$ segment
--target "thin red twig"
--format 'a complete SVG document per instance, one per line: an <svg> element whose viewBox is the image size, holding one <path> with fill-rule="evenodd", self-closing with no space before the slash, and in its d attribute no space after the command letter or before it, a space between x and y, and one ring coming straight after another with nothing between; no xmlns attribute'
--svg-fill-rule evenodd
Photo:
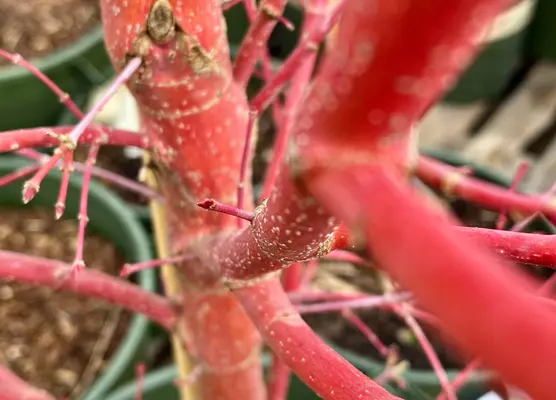
<svg viewBox="0 0 556 400"><path fill-rule="evenodd" d="M40 164L34 164L32 165L26 166L19 169L3 176L0 179L0 187L7 185L10 183L25 177L31 174L36 171L40 168Z"/></svg>
<svg viewBox="0 0 556 400"><path fill-rule="evenodd" d="M136 391L134 396L134 400L141 400L142 398L145 373L146 368L144 363L139 363L136 367L135 371L137 383Z"/></svg>
<svg viewBox="0 0 556 400"><path fill-rule="evenodd" d="M523 178L529 167L528 162L522 162L518 167L517 171L513 178L509 188L510 191L517 191L517 188L520 182ZM503 229L507 221L507 210L503 210L496 223L496 229Z"/></svg>
<svg viewBox="0 0 556 400"><path fill-rule="evenodd" d="M217 201L213 199L205 199L205 200L198 202L197 205L202 208L208 210L222 213L234 216L242 220L252 221L254 217L253 213L248 212L236 207L226 205Z"/></svg>
<svg viewBox="0 0 556 400"><path fill-rule="evenodd" d="M317 44L321 42L328 32L335 24L338 21L343 4L340 0L332 6L323 24L311 34L306 36L282 65L270 81L266 82L264 86L253 99L250 103L250 109L256 111L258 115L263 111L298 69L310 52L315 52L318 48Z"/></svg>
<svg viewBox="0 0 556 400"><path fill-rule="evenodd" d="M131 264L124 264L120 272L120 277L127 277L134 273L147 269L161 266L165 264L170 264L177 263L185 261L190 260L195 257L192 255L182 255L160 259L153 260L139 263Z"/></svg>
<svg viewBox="0 0 556 400"><path fill-rule="evenodd" d="M445 370L442 365L432 345L419 324L411 314L404 303L398 307L395 307L397 313L404 319L406 323L413 332L421 347L432 367L446 396L447 400L457 400L453 387L452 388Z"/></svg>
<svg viewBox="0 0 556 400"><path fill-rule="evenodd" d="M149 199L151 198L163 202L164 198L158 193L147 186L108 170L94 166L91 169L91 176L92 176L121 187L145 197ZM50 156L31 149L22 149L15 152L19 155L42 163L51 158ZM76 171L81 173L85 171L85 164L77 162L73 162L73 169Z"/></svg>
<svg viewBox="0 0 556 400"><path fill-rule="evenodd" d="M91 168L96 159L100 146L95 144L91 146L86 163L86 168L83 175L82 188L80 195L79 209L78 214L78 227L75 258L72 267L76 273L85 266L83 259L85 232L86 224L87 226L89 220L87 211L89 186L91 175Z"/></svg>
<svg viewBox="0 0 556 400"><path fill-rule="evenodd" d="M384 358L388 357L391 351L380 339L376 333L369 327L350 309L346 309L342 311L342 316L350 323L362 333L365 337L375 348Z"/></svg>
<svg viewBox="0 0 556 400"><path fill-rule="evenodd" d="M286 150L287 144L297 108L306 90L313 70L316 58L316 53L314 52L307 55L293 75L290 87L287 94L285 103L282 114L283 122L278 130L278 134L273 147L271 159L267 169L263 183L263 187L259 200L269 197L276 180ZM306 18L303 23L301 35L307 35L319 28L319 24L323 23L324 18L322 14L316 14L311 10L324 8L326 4L326 0L313 0L311 4L311 9L306 12Z"/></svg>
<svg viewBox="0 0 556 400"><path fill-rule="evenodd" d="M61 167L62 171L62 175L61 182L59 190L58 198L55 205L55 218L58 219L63 215L65 209L67 193L69 182L70 174L73 168L73 152L68 152L64 158L63 166Z"/></svg>
<svg viewBox="0 0 556 400"><path fill-rule="evenodd" d="M411 299L410 293L394 293L396 294L376 295L371 295L356 299L340 301L332 301L323 303L304 305L299 305L296 307L298 312L302 314L318 313L334 311L340 311L346 309L368 308L379 307Z"/></svg>

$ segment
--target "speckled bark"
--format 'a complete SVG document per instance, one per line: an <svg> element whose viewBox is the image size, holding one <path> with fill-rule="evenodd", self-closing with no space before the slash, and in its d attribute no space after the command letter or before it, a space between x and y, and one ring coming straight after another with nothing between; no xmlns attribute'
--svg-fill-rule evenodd
<svg viewBox="0 0 556 400"><path fill-rule="evenodd" d="M336 222L303 186L328 170L338 170L364 164L388 164L403 172L410 167L415 151L410 126L471 57L473 48L479 43L478 31L495 10L494 1L482 6L475 1L463 0L447 7L436 3L417 4L407 0L383 2L346 1L336 48L329 52L309 96L304 101L296 122L288 163L284 165L270 198L256 210L252 225L239 232L232 217L195 208L199 199L212 198L223 203L234 203L239 174L240 156L247 125L247 108L244 94L233 79L218 2L203 0L142 2L132 7L123 7L129 3L104 0L103 12L108 48L115 65L121 68L130 56L142 56L143 68L129 85L141 106L142 126L152 143L160 182L168 203L174 251L193 253L197 259L180 266L187 290L184 294L184 333L205 368L201 387L203 398L264 398L260 368L256 368L258 336L236 299L228 294L222 282L233 289L270 346L310 386L325 398L391 398L384 390L360 374L329 349L304 325L284 294L277 280L269 273L294 262L326 255L344 236L336 233ZM146 20L151 3L175 16L176 21ZM348 197L341 207L359 207L357 200ZM304 364L305 355L322 362ZM326 372L334 370L338 380Z"/></svg>
<svg viewBox="0 0 556 400"><path fill-rule="evenodd" d="M392 0L388 2L347 2L338 36L338 47L333 49L302 112L308 124L297 124L296 154L303 163L296 171L306 186L327 209L365 234L369 251L383 268L402 286L411 290L424 307L438 317L445 333L468 355L477 356L509 382L519 386L535 399L550 399L556 396L553 378L556 354L552 339L556 333L556 319L552 310L536 297L531 279L456 233L452 221L418 197L404 181L409 159L393 149L409 146L410 126L464 66L477 46L479 34L490 20L512 1L462 0L448 4L441 0L422 2ZM346 74L349 63L358 47L369 55L367 66L358 73ZM318 87L328 82L332 95L318 98ZM340 77L344 77L346 85L339 84ZM343 58L347 61L343 68L339 61ZM354 47L346 46L350 39ZM344 129L348 120L349 130Z"/></svg>
<svg viewBox="0 0 556 400"><path fill-rule="evenodd" d="M179 266L187 290L183 294L183 334L193 355L204 368L198 386L201 399L264 399L265 395L260 358L260 336L234 296L219 283L215 268L207 262L207 256L213 250L210 245L218 235L225 235L237 226L234 218L223 214L206 212L195 205L199 199L210 197L223 202L233 202L235 198L242 146L247 124L247 104L244 92L233 82L224 25L219 2L207 0L151 2L102 1L107 48L116 67L121 67L130 55L141 55L144 61L142 69L129 85L139 104L143 131L151 140L160 185L167 202L170 225L170 240L174 252L189 252L199 255L198 259ZM151 3L165 11L171 8L175 23L165 27L164 18L153 24L147 20Z"/></svg>

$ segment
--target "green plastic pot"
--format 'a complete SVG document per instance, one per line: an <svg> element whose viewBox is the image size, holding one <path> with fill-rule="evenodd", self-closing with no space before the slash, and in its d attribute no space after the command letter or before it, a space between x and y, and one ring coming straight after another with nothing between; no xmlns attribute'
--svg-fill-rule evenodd
<svg viewBox="0 0 556 400"><path fill-rule="evenodd" d="M64 107L52 92L39 80L29 72L20 66L7 65L0 68L0 111L0 131L23 128L55 125ZM71 96L87 92L96 84L103 82L106 70L110 68L110 63L103 42L102 29L99 25L70 45L41 58L30 60L35 66L53 80L63 90Z"/></svg>
<svg viewBox="0 0 556 400"><path fill-rule="evenodd" d="M472 64L459 78L456 84L444 97L443 101L449 103L464 103L495 98L507 87L518 65L522 62L524 45L533 12L537 0L522 0L497 17L491 37L477 56Z"/></svg>
<svg viewBox="0 0 556 400"><path fill-rule="evenodd" d="M556 62L556 0L538 0L537 7L530 27L530 31L527 40L527 51L530 56Z"/></svg>
<svg viewBox="0 0 556 400"><path fill-rule="evenodd" d="M152 259L152 253L147 235L135 217L115 194L96 182L90 182L88 213L90 219L87 229L111 241L124 259L128 262L140 262ZM126 334L99 377L82 398L84 400L101 399L116 385L128 380L133 374L135 364L143 357L145 344L148 340L148 334L151 323L144 316L134 315L131 320ZM46 176L37 195L26 207L39 206L53 209L57 199L60 177L59 171L54 171ZM4 207L22 208L21 192L23 179L0 188L0 204ZM68 218L76 218L79 204L79 194L81 190L81 177L72 174L69 182L65 215ZM12 156L0 157L0 176L5 175L30 163L25 160ZM144 290L155 291L155 270L145 270L137 274L137 282Z"/></svg>
<svg viewBox="0 0 556 400"><path fill-rule="evenodd" d="M142 386L142 400L179 400L179 395L174 382L177 377L177 372L175 366L167 366L146 374ZM320 398L294 375L292 375L287 400L318 400ZM136 382L130 382L117 389L108 396L107 400L134 400L137 389ZM407 400L429 400L430 398L418 389L402 391L386 385L385 388L390 392ZM366 368L365 361L357 357L349 358L350 354L347 354L348 360L363 372L366 372ZM267 366L269 363L269 357L263 357L263 365Z"/></svg>
<svg viewBox="0 0 556 400"><path fill-rule="evenodd" d="M172 366L167 366L146 374L142 388L142 400L179 400L178 390L174 384L177 374L176 368ZM391 385L384 385L385 390L406 400L433 400L438 386L428 373L410 372L405 375L407 386L403 389L398 388ZM368 376L376 377L383 371L384 365L356 355L348 351L336 348L337 351L353 365ZM316 400L320 398L307 386L292 374L287 399L291 400ZM136 380L118 388L111 393L106 400L133 400L137 390ZM488 391L482 384L482 381L472 382L458 393L458 399L464 399L475 400ZM263 365L267 366L269 362L269 357L263 357ZM448 375L452 379L456 371L449 371Z"/></svg>

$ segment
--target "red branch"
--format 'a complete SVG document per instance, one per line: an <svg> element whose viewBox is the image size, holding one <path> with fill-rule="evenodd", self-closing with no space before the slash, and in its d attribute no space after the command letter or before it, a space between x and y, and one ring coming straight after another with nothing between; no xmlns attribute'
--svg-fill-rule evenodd
<svg viewBox="0 0 556 400"><path fill-rule="evenodd" d="M453 233L451 226L444 218L429 210L420 199L400 183L400 176L376 166L326 174L312 182L311 186L323 201L347 221L356 222L365 231L369 247L378 263L402 286L412 291L421 304L439 318L444 332L452 338L470 355L480 357L488 366L496 369L505 379L528 391L533 398L547 399L556 397L556 390L553 383L553 372L556 367L556 348L552 345L556 332L556 317L552 308L539 301L534 294L534 285L520 272L502 263L489 252ZM373 202L370 207L357 200L373 195ZM397 250L392 251L394 242ZM529 373L533 367L535 374Z"/></svg>
<svg viewBox="0 0 556 400"><path fill-rule="evenodd" d="M513 211L530 214L540 212L546 215L552 222L556 222L556 208L549 198L542 196L535 196L520 194L494 184L482 181L460 172L456 168L426 157L419 157L416 171L419 178L433 186L442 189L445 194L457 196L466 200L500 212Z"/></svg>
<svg viewBox="0 0 556 400"><path fill-rule="evenodd" d="M258 113L262 112L278 94L283 87L299 68L307 58L310 53L317 51L318 45L324 38L328 32L336 23L339 19L343 1L337 1L331 6L331 10L327 14L325 20L320 26L304 38L283 64L270 81L266 82L264 87L260 90L250 103L250 108Z"/></svg>
<svg viewBox="0 0 556 400"><path fill-rule="evenodd" d="M249 78L252 74L256 61L260 56L271 33L282 14L288 0L265 0L261 2L257 16L251 25L239 49L235 60L233 73L235 81L244 88Z"/></svg>
<svg viewBox="0 0 556 400"><path fill-rule="evenodd" d="M486 229L482 228L456 227L456 231L473 240L477 243L487 247L502 256L517 262L539 265L552 268L556 268L556 235L548 235L533 233L524 233L508 231Z"/></svg>
<svg viewBox="0 0 556 400"><path fill-rule="evenodd" d="M256 286L248 286L236 290L236 294L249 315L256 325L266 341L277 355L318 395L324 399L337 400L351 400L360 398L377 400L398 398L390 394L384 389L365 376L348 362L327 346L311 329L302 319L293 307L278 281L272 280L260 284Z"/></svg>
<svg viewBox="0 0 556 400"><path fill-rule="evenodd" d="M30 148L50 147L58 145L59 141L52 135L47 134L51 133L58 135L70 134L74 126L61 126L59 127L37 128L23 129L3 132L0 136L0 153L4 153L21 149ZM137 133L128 131L103 127L103 132L107 135L101 138L102 145L127 146L132 146L145 149L149 149L149 144L146 137ZM99 134L94 125L86 128L79 140L81 144L94 144L99 138Z"/></svg>
<svg viewBox="0 0 556 400"><path fill-rule="evenodd" d="M162 297L145 291L136 285L92 269L84 269L75 274L71 274L72 268L58 261L30 256L6 251L0 251L0 278L35 285L40 285L101 299L126 309L146 316L167 329L173 329L176 321L176 311L171 303Z"/></svg>
<svg viewBox="0 0 556 400"><path fill-rule="evenodd" d="M50 395L45 391L31 386L6 368L6 367L0 364L0 398L3 400L55 400L55 398Z"/></svg>

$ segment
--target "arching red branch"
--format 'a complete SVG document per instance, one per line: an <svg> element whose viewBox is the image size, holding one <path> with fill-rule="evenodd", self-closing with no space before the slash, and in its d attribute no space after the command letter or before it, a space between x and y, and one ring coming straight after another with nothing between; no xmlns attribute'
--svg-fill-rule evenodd
<svg viewBox="0 0 556 400"><path fill-rule="evenodd" d="M47 259L6 251L0 251L0 278L35 285L41 285L101 299L129 310L146 316L167 329L173 329L177 318L176 311L169 300L155 294L146 292L136 285L92 269L82 269L78 273L71 275L72 268L58 261Z"/></svg>

